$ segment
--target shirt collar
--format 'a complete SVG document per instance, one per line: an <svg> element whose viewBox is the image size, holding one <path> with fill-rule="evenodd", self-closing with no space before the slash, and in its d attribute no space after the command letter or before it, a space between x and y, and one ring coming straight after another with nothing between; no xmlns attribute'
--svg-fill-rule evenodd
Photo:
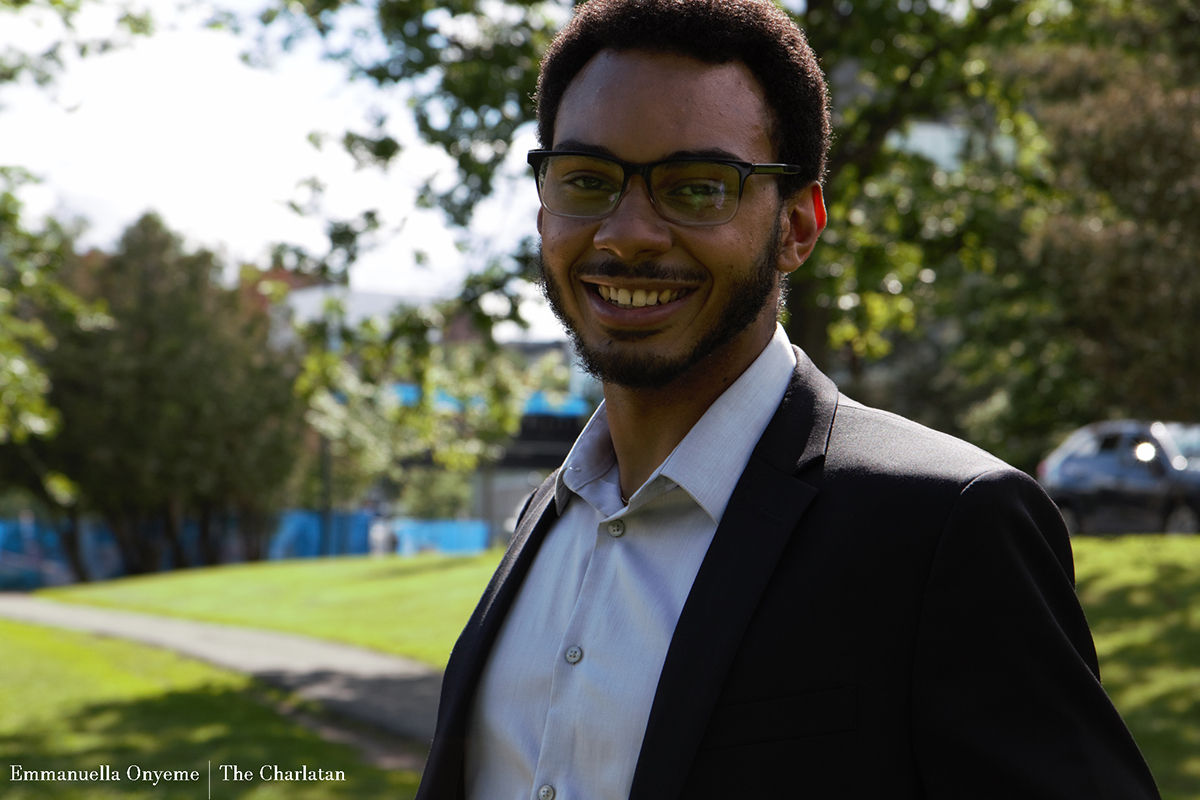
<svg viewBox="0 0 1200 800"><path fill-rule="evenodd" d="M715 521L719 522L754 448L782 400L796 365L795 353L782 328L777 324L774 336L751 366L718 398L664 462L659 471L683 488Z"/></svg>
<svg viewBox="0 0 1200 800"><path fill-rule="evenodd" d="M555 500L558 513L563 513L572 493L586 492L585 487L615 471L616 459L603 400L572 447L556 479ZM588 498L599 510L611 506L611 502L597 504ZM620 502L619 487L609 492L603 492L604 496L615 492L617 502Z"/></svg>
<svg viewBox="0 0 1200 800"><path fill-rule="evenodd" d="M684 489L715 522L719 522L750 455L782 399L796 365L795 353L782 328L777 324L773 338L747 370L715 402L631 499L631 504L639 504L667 490L657 479L661 476ZM572 448L556 480L555 499L559 514L563 512L571 495L612 472L616 461L604 404L600 404ZM614 492L619 504L619 488L598 485L593 487L600 498L584 497L608 516L612 502L596 503Z"/></svg>

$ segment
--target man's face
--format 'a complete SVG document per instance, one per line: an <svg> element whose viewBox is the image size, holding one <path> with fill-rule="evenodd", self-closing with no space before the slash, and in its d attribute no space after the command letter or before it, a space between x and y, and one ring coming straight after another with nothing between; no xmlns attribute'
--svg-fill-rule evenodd
<svg viewBox="0 0 1200 800"><path fill-rule="evenodd" d="M586 368L605 382L636 388L659 388L698 368L708 356L719 354L745 367L758 355L774 329L780 247L787 239L790 212L769 176L749 177L735 217L723 225L691 228L663 220L651 205L642 177L633 176L624 197L610 216L599 220L573 219L539 211L544 289L555 312L571 332ZM680 155L708 155L759 163L774 161L767 106L757 80L742 63L711 65L672 54L602 51L582 70L565 92L557 116L554 149L596 150L638 164ZM660 300L652 305L624 307L640 293Z"/></svg>

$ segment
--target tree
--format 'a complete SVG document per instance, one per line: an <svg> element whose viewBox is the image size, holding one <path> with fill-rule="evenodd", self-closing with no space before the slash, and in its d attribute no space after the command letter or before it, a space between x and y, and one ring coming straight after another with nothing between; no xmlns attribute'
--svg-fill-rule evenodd
<svg viewBox="0 0 1200 800"><path fill-rule="evenodd" d="M125 43L131 35L145 35L153 30L153 22L149 12L137 12L126 6L113 10L111 31L102 37L81 37L75 27L76 18L86 3L82 0L0 0L0 20L8 19L5 28L31 22L39 35L33 37L43 43L42 50L33 52L9 43L0 53L0 86L23 79L30 79L42 86L50 84L67 59L108 51Z"/></svg>
<svg viewBox="0 0 1200 800"><path fill-rule="evenodd" d="M49 381L30 351L51 346L52 338L44 325L32 316L33 306L58 301L57 287L50 279L51 258L58 267L70 243L65 231L53 226L44 231L30 231L25 229L20 218L21 206L14 190L24 176L12 169L2 169L0 175L3 185L0 191L0 398L0 442L11 440L24 441L30 436L49 433L57 425L57 416L46 402Z"/></svg>
<svg viewBox="0 0 1200 800"><path fill-rule="evenodd" d="M359 501L368 489L382 479L400 487L426 479L427 466L463 475L500 456L503 444L518 431L523 404L533 390L566 382L561 360L550 357L528 366L473 329L472 312L480 313L478 303L460 298L425 307L399 307L387 321L368 320L358 326L346 325L343 308L332 302L323 319L302 329L308 352L297 390L307 403L306 421L329 443L332 451L334 505ZM318 505L319 476L313 463L306 472L305 505Z"/></svg>
<svg viewBox="0 0 1200 800"><path fill-rule="evenodd" d="M302 420L292 387L298 366L294 354L269 347L267 315L246 306L239 292L219 286L219 266L210 252L186 253L177 237L149 214L125 232L116 255L90 254L63 277L82 297L104 299L115 324L109 330L80 330L67 319L47 319L58 345L44 354L44 366L53 383L49 398L63 418L58 436L7 448L3 456L10 478L50 469L73 479L80 497L72 512L101 514L115 534L128 573L159 570L166 549L174 567L193 563L184 546L183 527L186 518L200 519L200 562L215 563L220 556L211 529L214 516L236 512L244 523L271 510L291 469ZM243 545L251 556L262 550L253 537Z"/></svg>
<svg viewBox="0 0 1200 800"><path fill-rule="evenodd" d="M1200 398L1197 394L1200 352L1195 346L1194 322L1200 314L1200 150L1200 7L1178 0L1109 3L1089 19L1086 38L1029 55L1030 93L1047 136L1055 143L1048 156L1065 201L1051 213L1031 245L1033 268L1044 273L1058 298L1082 371L1095 386L1094 412L1099 415L1200 419Z"/></svg>
<svg viewBox="0 0 1200 800"><path fill-rule="evenodd" d="M84 331L105 327L109 322L99 306L85 304L60 283L59 272L73 255L73 228L50 219L37 226L22 218L23 207L17 195L22 186L37 180L18 166L0 164L0 443L24 443L31 437L51 437L58 427L59 415L46 398L51 386L38 355L55 346L55 339L40 317L45 314L58 314ZM111 36L87 40L76 35L73 22L82 5L79 1L0 0L0 20L11 20L6 26L31 19L57 29L56 37L41 52L29 52L10 44L0 51L0 86L29 78L41 86L50 83L67 55L83 56L117 46L125 34L148 33L151 26L148 16L122 11ZM40 490L62 503L70 503L72 485L59 473L50 470L40 473Z"/></svg>
<svg viewBox="0 0 1200 800"><path fill-rule="evenodd" d="M917 295L917 337L895 340L899 350L854 391L868 399L964 436L1030 471L1056 438L1089 421L1117 417L1195 419L1197 362L1192 321L1200 315L1200 279L1195 219L1200 198L1200 158L1194 126L1200 98L1197 81L1197 9L1172 0L1077 4L1071 13L1040 25L1027 43L990 59L1013 101L989 102L988 124L973 132L969 145L976 155L957 170L931 172L942 194L913 196L934 218L945 215L959 234L933 238L925 251L936 280Z"/></svg>

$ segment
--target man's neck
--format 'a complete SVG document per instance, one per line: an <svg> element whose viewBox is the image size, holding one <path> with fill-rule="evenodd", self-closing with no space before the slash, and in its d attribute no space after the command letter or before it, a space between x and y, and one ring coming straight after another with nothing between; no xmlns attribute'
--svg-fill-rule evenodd
<svg viewBox="0 0 1200 800"><path fill-rule="evenodd" d="M603 385L607 419L618 464L622 498L630 498L678 445L718 398L745 372L771 340L774 330L773 326L749 358L732 359L729 349L713 353L668 385L655 389L633 389L613 384Z"/></svg>

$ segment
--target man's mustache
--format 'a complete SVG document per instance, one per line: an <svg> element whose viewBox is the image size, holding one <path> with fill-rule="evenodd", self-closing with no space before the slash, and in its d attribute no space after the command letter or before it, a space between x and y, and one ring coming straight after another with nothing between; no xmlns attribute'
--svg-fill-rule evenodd
<svg viewBox="0 0 1200 800"><path fill-rule="evenodd" d="M633 279L641 280L686 283L703 283L707 278L707 274L699 268L664 264L656 261L648 261L635 264L628 264L617 259L608 259L579 266L573 270L575 279L586 278Z"/></svg>

